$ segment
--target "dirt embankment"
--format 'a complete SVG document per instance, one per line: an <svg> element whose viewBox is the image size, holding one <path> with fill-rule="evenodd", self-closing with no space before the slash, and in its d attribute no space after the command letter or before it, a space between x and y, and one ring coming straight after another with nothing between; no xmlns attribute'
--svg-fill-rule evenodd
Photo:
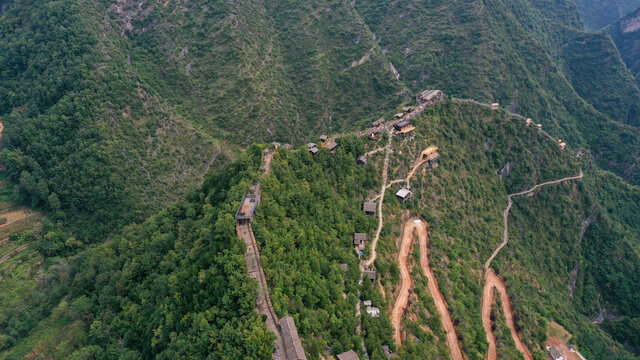
<svg viewBox="0 0 640 360"><path fill-rule="evenodd" d="M507 324L517 348L526 360L533 360L532 355L522 341L516 330L516 325L513 308L509 297L506 291L506 285L503 279L490 268L485 273L485 279L486 283L483 290L482 305L482 320L489 346L487 357L488 360L493 360L497 359L497 345L495 336L491 328L491 321L490 316L491 310L491 306L494 302L494 288L499 292L501 301Z"/></svg>
<svg viewBox="0 0 640 360"><path fill-rule="evenodd" d="M414 285L409 272L407 263L409 254L413 244L414 234L416 230L418 236L420 247L420 261L423 272L428 279L428 288L431 295L442 320L443 326L446 333L446 340L453 360L464 360L461 348L445 299L439 289L438 283L429 264L428 247L429 230L428 223L416 218L409 220L405 225L402 238L399 260L402 277L402 282L401 289L392 312L392 321L395 331L396 344L400 345L402 341L400 327L403 312L407 305L409 288Z"/></svg>
<svg viewBox="0 0 640 360"><path fill-rule="evenodd" d="M409 294L409 290L413 288L413 282L408 265L408 259L413 247L413 239L414 241L413 230L415 228L409 225L411 221L405 225L404 233L402 239L398 260L401 276L401 284L399 293L392 310L391 321L395 331L394 337L397 346L401 345L403 338L403 334L401 328L401 323L405 310L408 306Z"/></svg>

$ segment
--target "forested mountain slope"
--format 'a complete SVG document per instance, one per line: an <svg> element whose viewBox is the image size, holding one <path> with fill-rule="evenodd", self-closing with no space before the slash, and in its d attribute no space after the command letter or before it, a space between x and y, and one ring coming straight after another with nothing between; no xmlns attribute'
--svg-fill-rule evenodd
<svg viewBox="0 0 640 360"><path fill-rule="evenodd" d="M4 125L2 160L16 186L16 198L47 213L46 232L34 240L44 261L36 284L6 300L21 307L0 315L0 357L8 359L35 358L271 358L274 337L255 308L257 286L246 273L245 247L234 232L234 213L251 185L260 180L263 194L253 226L276 316L292 315L308 357L319 360L351 349L372 359L386 359L382 344L406 359L450 357L442 318L415 250L407 254L413 289L399 324L388 319L400 291L399 240L405 222L415 219L429 223L429 259L461 350L468 359L484 359L489 348L481 317L484 264L503 238L503 215L508 195L548 181L584 174L580 180L552 185L515 199L511 210L509 243L496 257L492 265L506 283L521 340L536 359L543 359L550 322L560 323L574 335L572 342L589 358L634 359L640 350L640 312L634 291L640 284L640 207L640 91L635 80L634 16L608 28L621 52L606 34L585 32L577 5L571 0L420 1L408 0L357 1L335 0L300 1L108 0L0 0L0 116ZM449 99L415 118L415 136L401 137L385 134L371 141L349 135L338 138L337 154L321 149L315 157L300 145L324 135L360 130L381 116L388 120L422 90L442 89ZM360 281L359 255L352 249L355 231L377 239L376 281ZM419 167L411 181L405 179L419 153L430 144L440 147L440 168ZM277 148L269 175L258 172L261 150L271 141L294 144L293 149ZM507 359L520 356L503 323L496 328L499 355ZM365 199L382 199L381 222L361 212ZM370 299L381 310L381 317L371 317L356 305ZM488 106L454 97L501 103L508 111L489 111ZM394 197L395 191L409 184L413 195L406 203ZM530 117L551 135L546 135L510 112ZM395 346L394 326L402 328L401 345ZM355 166L355 159L366 153L368 165ZM559 150L558 137L568 142L567 150ZM362 257L373 256L369 241ZM504 314L491 320L505 322Z"/></svg>
<svg viewBox="0 0 640 360"><path fill-rule="evenodd" d="M545 331L550 320L561 323L574 334L574 343L587 358L634 358L587 318L604 309L615 314L609 329L637 316L632 289L638 285L638 225L630 214L637 214L639 189L601 171L587 159L575 157L575 147L560 151L556 142L502 111L494 112L476 105L451 102L426 111L414 121L417 135L404 139L383 137L376 141L350 137L340 138L336 155L323 148L314 158L305 148L294 150L277 149L270 174L260 177L262 196L253 225L276 315L293 315L307 356L314 359L353 349L362 355L362 339L371 359L386 359L381 345L388 345L403 358L448 358L444 337L422 277L416 275L415 294L403 326L409 334L401 347L395 347L389 316L398 284L397 239L407 211L429 222L431 262L441 290L450 307L465 355L470 359L484 359L487 347L480 320L481 270L484 262L502 238L502 213L507 194L529 188L533 184L585 172L583 180L536 191L533 197L519 198L513 208L510 243L494 261L507 282L524 341L537 358L544 358ZM115 357L151 358L204 357L211 354L231 358L270 358L272 336L254 310L255 284L246 274L243 243L235 236L233 215L248 187L259 179L260 147L253 146L182 202L138 224L127 227L106 244L94 246L68 260L74 269L65 300L27 338L14 338L2 356L8 360L42 352L60 357L108 359ZM362 201L377 196L385 154L379 151L368 155L367 166L355 165L356 157L382 146L392 140L389 179L403 179L420 151L428 145L437 145L441 154L440 166L432 171L422 166L411 180L412 200L402 203L393 196L402 183L388 187L383 210L384 223L374 265L381 285L366 279L360 287L358 257L352 249L353 232L365 232L372 238L378 221L362 213ZM356 301L370 300L383 311L377 319L364 312L356 318ZM499 351L517 354L503 338ZM622 331L612 330L616 339L628 343ZM368 241L363 257L369 257L372 245ZM66 346L58 346L49 339L60 339ZM338 264L348 265L345 273Z"/></svg>
<svg viewBox="0 0 640 360"><path fill-rule="evenodd" d="M638 77L640 76L640 8L638 10L619 20L606 27L604 30L611 35L617 46L621 55L628 67L634 75L639 83Z"/></svg>
<svg viewBox="0 0 640 360"><path fill-rule="evenodd" d="M589 144L600 164L634 182L638 181L639 176L633 165L640 145L638 129L621 123L639 124L638 104L640 93L610 42L600 40L569 26L579 26L579 16L571 11L572 7L560 1L550 3L539 1L506 2L498 1L487 3L482 1L466 2L430 3L407 1L357 2L356 7L378 39L382 48L401 73L401 78L414 92L426 87L442 88L456 97L481 99L488 102L497 101L507 106L510 110L530 116L541 123L555 135L572 142ZM595 70L602 71L601 62L607 63L608 81L596 81L597 77L591 77ZM564 54L564 48L575 41L589 46L573 46L570 54ZM627 144L623 150L620 146L621 142ZM557 13L549 15L557 7Z"/></svg>
<svg viewBox="0 0 640 360"><path fill-rule="evenodd" d="M640 141L637 126L640 93L607 37L580 32L581 20L572 1L473 2L431 3L409 1L364 2L330 1L265 3L261 2L189 1L148 2L133 0L116 2L92 0L79 4L72 0L45 1L18 0L3 2L0 23L1 40L0 113L7 125L5 161L14 177L32 185L22 187L34 203L53 209L49 197L60 199L60 207L74 222L108 233L99 223L122 224L145 216L178 199L252 140L300 143L312 135L358 128L424 88L437 87L454 96L498 101L543 123L555 136L589 146L600 164L635 184L640 177L635 163Z"/></svg>
<svg viewBox="0 0 640 360"><path fill-rule="evenodd" d="M0 21L0 66L0 113L7 126L5 161L13 175L35 185L23 187L34 203L51 207L50 196L58 197L62 208L78 222L80 217L93 224L129 221L176 200L237 151L235 144L247 144L253 140L300 141L313 133L351 128L406 98L408 93L396 77L365 26L354 17L347 3L318 3L313 6L292 2L270 8L261 3L170 1L165 4L132 1L114 2L87 1L80 5L71 0L41 1L20 0L5 3Z"/></svg>
<svg viewBox="0 0 640 360"><path fill-rule="evenodd" d="M580 11L586 27L590 29L599 29L613 22L614 22L640 7L640 2L636 0L576 0L576 3Z"/></svg>

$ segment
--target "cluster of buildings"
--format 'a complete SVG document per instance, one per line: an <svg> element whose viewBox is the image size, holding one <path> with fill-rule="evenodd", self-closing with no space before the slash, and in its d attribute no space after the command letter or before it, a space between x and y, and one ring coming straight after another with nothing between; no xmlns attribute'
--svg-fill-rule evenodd
<svg viewBox="0 0 640 360"><path fill-rule="evenodd" d="M332 139L328 139L328 135L321 135L320 137L321 143L321 147L324 148L328 149L332 155L336 153L336 148L337 150L338 145L336 141ZM316 143L311 142L307 144L308 151L313 155L316 155L319 151L319 149Z"/></svg>

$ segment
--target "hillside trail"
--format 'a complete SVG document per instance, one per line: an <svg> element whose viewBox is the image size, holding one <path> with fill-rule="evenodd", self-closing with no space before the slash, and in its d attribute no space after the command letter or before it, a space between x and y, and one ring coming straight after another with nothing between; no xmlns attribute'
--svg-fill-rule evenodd
<svg viewBox="0 0 640 360"><path fill-rule="evenodd" d="M481 102L471 99L462 99L453 97L452 100L461 103L469 103L477 105L483 107L487 108L491 108L491 104ZM518 114L508 110L509 109L504 109L507 113L509 115L518 119L522 120L526 120L526 117L520 114ZM540 128L539 127L538 131L554 142L558 141L548 133Z"/></svg>
<svg viewBox="0 0 640 360"><path fill-rule="evenodd" d="M380 234L384 224L383 221L383 213L382 211L386 189L389 184L387 184L390 155L392 151L392 142L393 136L391 132L392 131L388 131L388 141L385 147L385 156L382 174L382 185L381 187L379 203L377 208L378 212L378 225L375 236L372 242L371 247L371 254L370 258L362 263L363 267L365 266L369 266L374 263L377 255L376 250L378 239L379 241Z"/></svg>
<svg viewBox="0 0 640 360"><path fill-rule="evenodd" d="M483 326L486 334L486 338L489 345L489 349L487 353L487 360L497 360L497 344L495 335L491 329L491 318L490 320L491 306L494 301L494 288L499 292L502 304L502 308L506 318L506 322L517 348L526 360L533 360L531 354L522 341L516 330L513 307L506 290L506 285L503 279L490 268L491 263L503 247L507 245L508 241L508 216L513 203L513 197L527 194L532 192L539 188L544 186L582 178L584 174L581 169L579 175L546 182L538 184L527 190L520 192L508 195L508 204L503 213L504 229L503 236L503 240L494 251L488 260L484 263L485 273L485 283L482 296L482 306L481 310Z"/></svg>
<svg viewBox="0 0 640 360"><path fill-rule="evenodd" d="M428 162L428 160L424 159L423 160L421 155L420 154L414 166L411 170L406 178L407 186L409 186L409 184L410 180L418 169L419 167Z"/></svg>
<svg viewBox="0 0 640 360"><path fill-rule="evenodd" d="M529 189L528 190L508 195L508 204L506 208L503 213L504 229L503 240L494 251L490 257L485 263L484 266L485 270L489 269L490 265L493 260L504 246L508 243L508 217L511 207L513 203L512 198L516 196L524 195L532 192L541 187L548 185L555 184L571 180L580 179L583 177L583 172L581 169L578 176L568 177L556 180L546 182L538 184Z"/></svg>
<svg viewBox="0 0 640 360"><path fill-rule="evenodd" d="M407 263L409 254L413 244L414 234L414 230L417 233L420 247L420 263L424 274L428 280L428 289L434 301L437 310L440 315L444 329L446 333L446 341L450 351L452 360L464 360L461 349L451 316L449 312L447 303L439 289L438 283L429 263L428 247L429 231L428 223L417 218L412 218L407 221L403 230L401 248L399 257L400 267L402 275L402 285L400 293L392 312L392 323L394 327L396 344L400 345L402 341L400 330L400 325L403 313L407 305L409 288L413 286L413 282L409 273Z"/></svg>
<svg viewBox="0 0 640 360"><path fill-rule="evenodd" d="M265 176L269 174L271 170L271 161L275 153L275 151L267 148L263 151L262 156L262 163L261 168L263 171L263 175L266 175Z"/></svg>

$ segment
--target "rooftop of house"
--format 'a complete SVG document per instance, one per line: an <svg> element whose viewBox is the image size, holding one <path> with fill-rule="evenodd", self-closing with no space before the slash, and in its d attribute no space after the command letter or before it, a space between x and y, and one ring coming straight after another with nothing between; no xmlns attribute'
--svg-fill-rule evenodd
<svg viewBox="0 0 640 360"><path fill-rule="evenodd" d="M363 204L363 210L366 212L375 212L377 207L375 202L372 202L368 201Z"/></svg>
<svg viewBox="0 0 640 360"><path fill-rule="evenodd" d="M407 119L400 121L393 126L397 129L401 129L401 128L411 124L410 120Z"/></svg>
<svg viewBox="0 0 640 360"><path fill-rule="evenodd" d="M367 237L367 234L365 233L355 233L354 236L354 240L359 241L366 241Z"/></svg>
<svg viewBox="0 0 640 360"><path fill-rule="evenodd" d="M335 149L338 145L334 140L330 141L325 144L325 148L331 150Z"/></svg>
<svg viewBox="0 0 640 360"><path fill-rule="evenodd" d="M549 353L553 360L557 360L563 358L563 355L561 351L557 348L553 346L549 346L548 349Z"/></svg>
<svg viewBox="0 0 640 360"><path fill-rule="evenodd" d="M352 350L350 350L348 351L337 355L338 360L359 360L359 358L356 353Z"/></svg>
<svg viewBox="0 0 640 360"><path fill-rule="evenodd" d="M415 130L415 126L414 126L410 124L409 125L403 126L400 131L403 134L409 133L410 132L414 130Z"/></svg>
<svg viewBox="0 0 640 360"><path fill-rule="evenodd" d="M252 218L260 198L257 194L249 194L244 197L241 205L235 216L235 220L248 220Z"/></svg>
<svg viewBox="0 0 640 360"><path fill-rule="evenodd" d="M403 188L396 193L396 196L403 198L403 199L409 196L410 196L411 193L412 192L407 189Z"/></svg>

